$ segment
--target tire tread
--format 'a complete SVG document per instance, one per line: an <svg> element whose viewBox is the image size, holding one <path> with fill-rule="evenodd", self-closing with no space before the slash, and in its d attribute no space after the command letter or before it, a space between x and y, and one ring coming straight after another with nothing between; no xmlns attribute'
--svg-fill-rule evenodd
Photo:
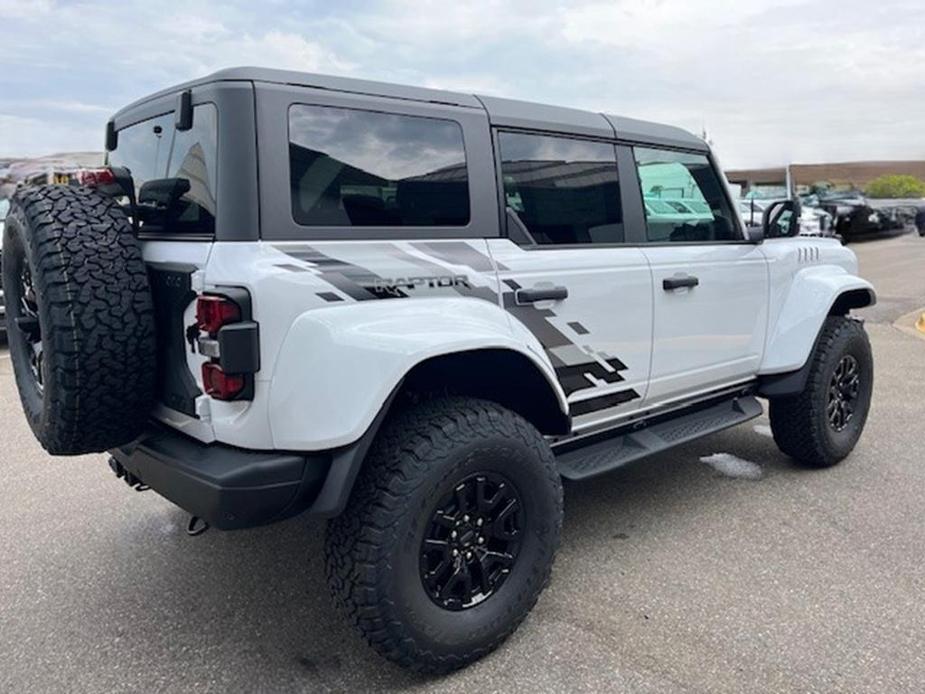
<svg viewBox="0 0 925 694"><path fill-rule="evenodd" d="M811 356L812 362L806 385L800 394L770 399L769 418L774 440L780 450L804 465L811 467L829 467L839 462L844 456L837 455L827 441L824 427L827 426L825 407L828 384L826 380L826 367L837 354L841 344L857 335L867 342L867 336L861 323L845 316L829 316L823 326Z"/></svg>
<svg viewBox="0 0 925 694"><path fill-rule="evenodd" d="M141 432L154 401L156 384L156 351L154 310L145 263L127 215L115 201L93 190L74 186L39 186L20 190L14 200L31 252L33 279L39 297L46 367L45 402L41 412L30 411L24 399L29 422L43 446L53 454L69 455L104 451L130 441Z"/></svg>
<svg viewBox="0 0 925 694"><path fill-rule="evenodd" d="M557 497L558 519L554 524L551 551L555 552L561 527L562 501L561 481L549 446L535 428L518 415L492 402L471 398L451 397L429 400L404 410L385 426L368 459L368 464L359 477L346 511L329 523L325 544L325 567L335 605L344 612L370 645L387 659L420 672L445 673L464 666L492 651L514 631L550 580L551 562L535 568L535 574L527 585L527 608L520 614L511 614L505 629L487 645L451 655L440 655L416 642L395 614L394 606L384 599L390 549L396 540L396 520L406 510L405 501L416 488L433 480L433 476L456 447L478 436L497 435L520 440L532 449Z"/></svg>

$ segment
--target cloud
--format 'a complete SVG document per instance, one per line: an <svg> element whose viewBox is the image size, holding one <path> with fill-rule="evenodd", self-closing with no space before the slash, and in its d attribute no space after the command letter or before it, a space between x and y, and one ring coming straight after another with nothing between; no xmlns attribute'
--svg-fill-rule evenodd
<svg viewBox="0 0 925 694"><path fill-rule="evenodd" d="M310 72L336 73L341 75L348 74L354 70L355 66L320 44L309 41L297 34L272 31L258 37L245 36L234 49L237 56L242 64ZM228 65L227 59L217 62L213 69Z"/></svg>
<svg viewBox="0 0 925 694"><path fill-rule="evenodd" d="M0 108L7 109L33 111L58 111L81 114L87 113L92 114L111 114L112 108L98 104L94 104L71 100L37 99L23 100L19 101L0 98Z"/></svg>
<svg viewBox="0 0 925 694"><path fill-rule="evenodd" d="M919 0L827 0L823 1L627 0L564 3L558 0L383 1L366 3L201 1L193 3L150 3L139 0L67 2L0 0L0 113L30 118L79 136L92 123L101 128L104 112L168 85L232 65L248 64L336 74L501 95L665 121L698 132L705 126L727 166L834 160L925 157L925 100L920 73L925 62L925 8ZM0 154L34 150L38 145L23 131L0 131ZM53 106L70 103L90 106L84 113ZM96 145L75 139L72 149Z"/></svg>
<svg viewBox="0 0 925 694"><path fill-rule="evenodd" d="M41 16L50 13L53 7L51 0L0 0L0 19L17 19Z"/></svg>
<svg viewBox="0 0 925 694"><path fill-rule="evenodd" d="M102 126L93 123L79 122L57 122L52 127L46 119L16 116L0 113L0 155L7 153L18 156L30 157L70 151L102 151L104 132ZM8 134L14 134L10 141L17 143L17 147L10 147L7 140Z"/></svg>

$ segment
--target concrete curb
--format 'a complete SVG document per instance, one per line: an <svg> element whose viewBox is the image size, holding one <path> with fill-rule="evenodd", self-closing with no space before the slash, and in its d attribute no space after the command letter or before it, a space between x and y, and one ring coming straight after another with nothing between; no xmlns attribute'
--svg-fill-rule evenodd
<svg viewBox="0 0 925 694"><path fill-rule="evenodd" d="M903 332L919 339L925 340L925 309L918 309L902 316L893 323L894 327Z"/></svg>

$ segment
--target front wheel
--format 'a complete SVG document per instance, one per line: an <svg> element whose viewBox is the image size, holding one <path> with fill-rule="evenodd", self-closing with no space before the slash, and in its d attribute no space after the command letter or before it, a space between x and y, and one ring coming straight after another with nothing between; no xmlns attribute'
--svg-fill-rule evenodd
<svg viewBox="0 0 925 694"><path fill-rule="evenodd" d="M469 398L441 398L418 404L395 417L378 438L344 513L329 523L325 545L326 571L335 600L374 649L396 663L422 672L441 673L457 669L489 653L513 632L533 606L548 581L559 538L563 511L561 483L551 451L540 432L518 415L491 402Z"/></svg>
<svg viewBox="0 0 925 694"><path fill-rule="evenodd" d="M802 464L812 467L829 467L841 461L852 451L861 435L870 409L873 381L873 359L868 337L860 322L844 316L831 316L826 319L810 359L810 369L804 390L799 395L770 399L769 416L774 439L780 449Z"/></svg>

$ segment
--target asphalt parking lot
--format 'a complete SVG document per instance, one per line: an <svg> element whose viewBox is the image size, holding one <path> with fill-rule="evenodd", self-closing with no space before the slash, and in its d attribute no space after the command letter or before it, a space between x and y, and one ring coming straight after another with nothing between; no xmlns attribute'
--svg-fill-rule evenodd
<svg viewBox="0 0 925 694"><path fill-rule="evenodd" d="M51 460L30 434L19 407L6 350L0 357L0 692L236 691L369 691L373 690L719 692L772 691L920 691L925 677L925 524L924 520L925 340L893 326L894 321L925 304L925 238L907 236L856 243L863 274L878 286L881 304L866 314L877 367L873 411L858 449L843 465L829 471L801 471L776 450L763 418L587 483L567 486L565 530L551 585L521 629L495 654L464 671L438 681L409 674L377 658L331 608L320 560L323 523L301 518L261 529L187 537L185 513L152 493L136 493L112 477L103 455ZM715 453L730 453L747 463L718 470L699 459Z"/></svg>

